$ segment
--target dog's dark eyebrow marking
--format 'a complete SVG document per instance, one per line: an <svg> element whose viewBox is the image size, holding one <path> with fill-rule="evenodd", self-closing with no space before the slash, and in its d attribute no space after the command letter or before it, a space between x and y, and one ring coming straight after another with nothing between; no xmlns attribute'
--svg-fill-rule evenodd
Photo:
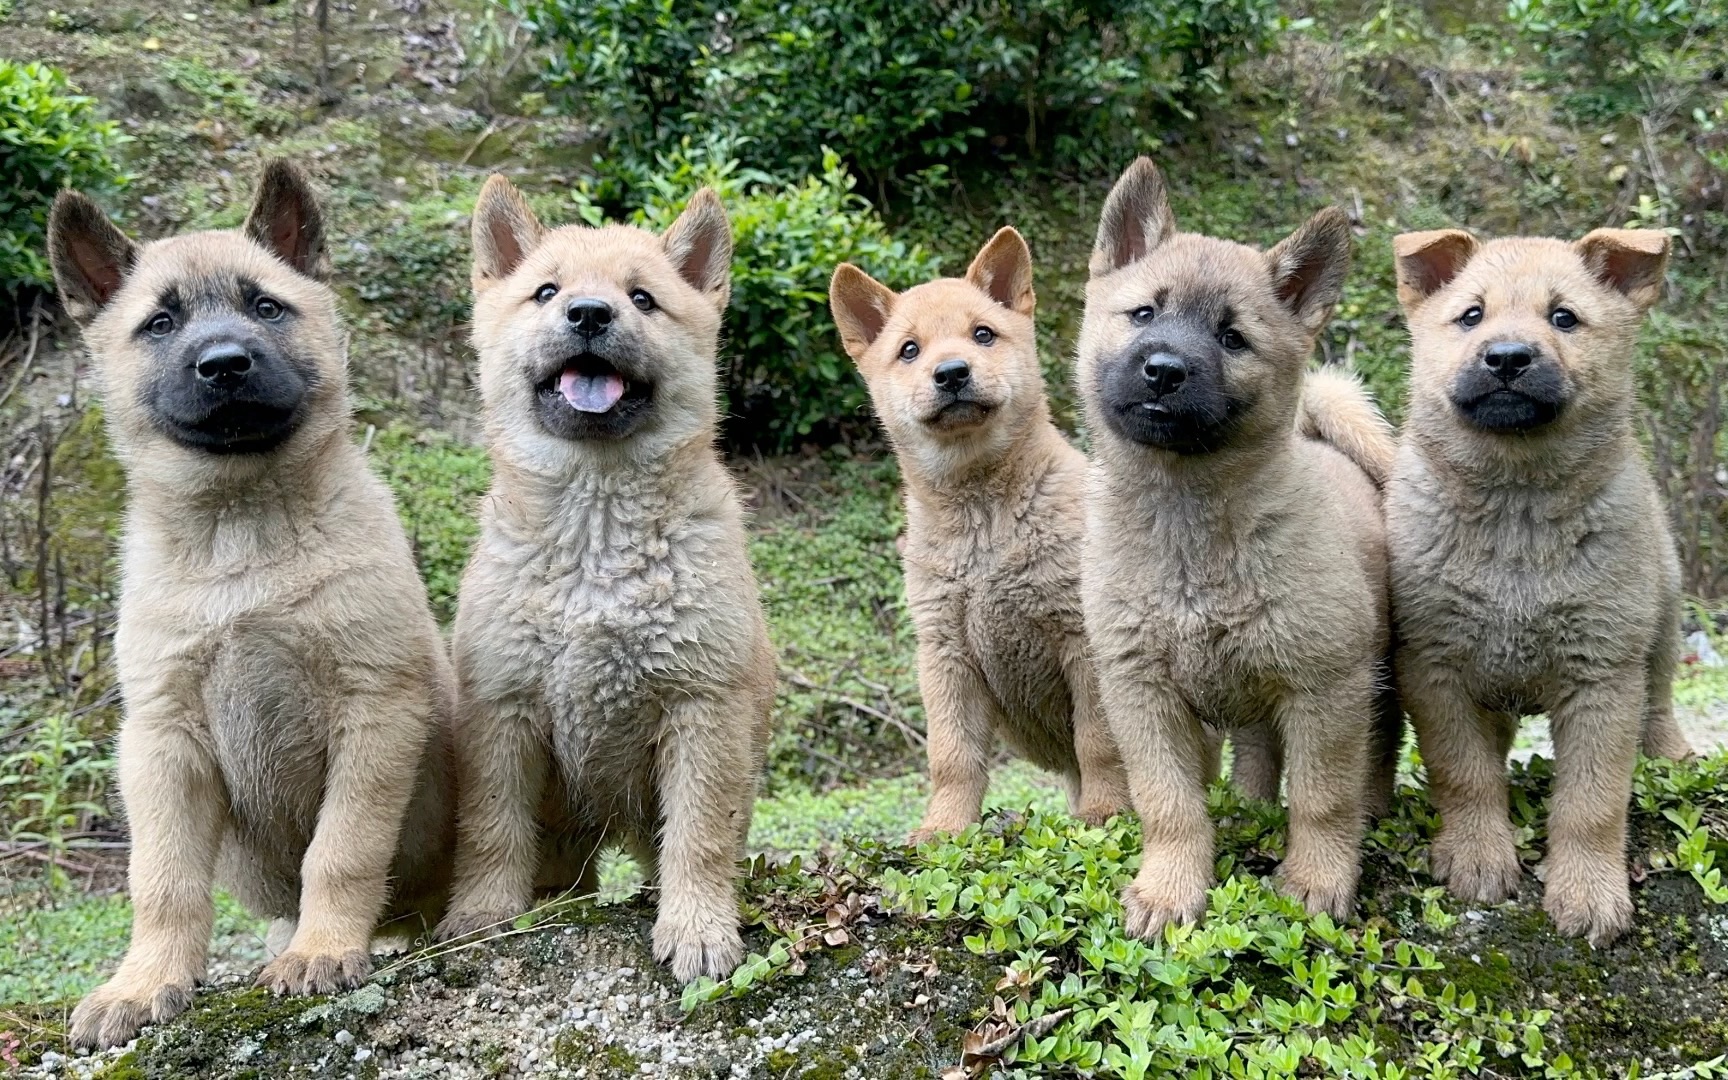
<svg viewBox="0 0 1728 1080"><path fill-rule="evenodd" d="M1233 325L1236 319L1236 314L1232 306L1225 304L1221 309L1218 320L1218 326L1221 328Z"/></svg>

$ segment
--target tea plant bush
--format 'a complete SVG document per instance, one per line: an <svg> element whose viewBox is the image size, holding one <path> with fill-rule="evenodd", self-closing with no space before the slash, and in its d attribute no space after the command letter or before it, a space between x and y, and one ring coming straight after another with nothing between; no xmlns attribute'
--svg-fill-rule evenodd
<svg viewBox="0 0 1728 1080"><path fill-rule="evenodd" d="M738 140L744 161L785 178L815 169L830 146L883 193L888 182L990 143L1025 155L1093 165L1143 142L1135 129L1156 116L1181 116L1225 93L1234 64L1267 44L1285 22L1272 0L1192 0L1109 4L1091 0L964 0L934 5L917 0L747 0L734 6L661 0L611 0L597 5L568 0L514 0L514 10L550 50L541 78L554 98L605 128L614 158L644 161L682 136L723 135Z"/></svg>
<svg viewBox="0 0 1728 1080"><path fill-rule="evenodd" d="M0 172L0 293L16 296L22 288L50 286L51 277L44 249L47 214L55 195L63 188L77 188L101 200L121 188L128 178L114 156L124 138L116 124L97 116L94 99L77 94L63 72L49 66L0 58L0 158L6 165Z"/></svg>

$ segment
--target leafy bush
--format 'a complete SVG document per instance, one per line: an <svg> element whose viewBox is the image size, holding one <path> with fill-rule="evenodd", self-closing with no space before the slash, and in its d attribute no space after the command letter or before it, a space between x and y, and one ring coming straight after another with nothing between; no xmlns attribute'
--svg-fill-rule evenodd
<svg viewBox="0 0 1728 1080"><path fill-rule="evenodd" d="M24 63L0 58L0 141L6 166L0 181L0 291L15 296L26 287L51 285L51 276L44 250L46 218L54 196L63 188L77 188L99 199L116 191L127 179L112 154L125 139L114 122L97 119L92 98L77 95L62 71L37 63Z"/></svg>
<svg viewBox="0 0 1728 1080"><path fill-rule="evenodd" d="M709 3L675 5L669 0L611 0L596 7L573 0L513 0L526 25L553 47L542 79L582 113L608 127L612 156L647 160L646 148L670 146L674 138L719 133L738 141L744 162L786 177L813 169L830 146L883 192L888 181L939 160L962 155L991 135L1000 147L1021 136L1026 153L1095 165L1132 147L1133 133L1154 106L1179 113L1224 91L1232 63L1268 42L1282 21L1272 0L1129 0L957 0L933 5L922 0L743 0L732 15Z"/></svg>
<svg viewBox="0 0 1728 1080"><path fill-rule="evenodd" d="M1527 43L1542 59L1553 82L1571 87L1564 100L1569 110L1583 118L1600 120L1644 110L1646 104L1645 80L1654 76L1658 81L1680 84L1702 83L1701 75L1721 62L1720 35L1728 26L1728 5L1719 0L1508 0L1507 17Z"/></svg>
<svg viewBox="0 0 1728 1080"><path fill-rule="evenodd" d="M866 391L841 348L827 306L827 283L836 263L849 260L894 287L905 287L938 274L938 260L921 249L893 239L865 199L853 193L854 180L834 152L824 153L821 173L784 186L763 173L718 160L686 141L676 152L662 157L646 188L636 188L645 203L627 215L629 222L659 231L669 225L698 187L711 186L722 196L732 223L735 249L725 351L728 362L723 383L728 406L727 438L735 446L784 451L807 437L839 434L860 424ZM588 188L578 188L577 197L587 220L597 224L604 213Z"/></svg>

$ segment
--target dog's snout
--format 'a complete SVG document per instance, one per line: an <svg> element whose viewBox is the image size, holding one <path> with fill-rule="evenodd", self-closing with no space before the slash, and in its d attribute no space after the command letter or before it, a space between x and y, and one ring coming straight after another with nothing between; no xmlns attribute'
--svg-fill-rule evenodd
<svg viewBox="0 0 1728 1080"><path fill-rule="evenodd" d="M576 331L586 337L593 337L605 332L612 322L614 313L610 304L603 300L591 297L580 297L570 300L566 308L566 318Z"/></svg>
<svg viewBox="0 0 1728 1080"><path fill-rule="evenodd" d="M231 386L240 382L253 366L252 357L242 345L233 341L219 341L206 346L200 351L195 366L197 374L201 380L219 387Z"/></svg>
<svg viewBox="0 0 1728 1080"><path fill-rule="evenodd" d="M1527 343L1508 341L1490 344L1483 353L1483 362L1494 375L1507 382L1512 381L1536 360L1536 350Z"/></svg>
<svg viewBox="0 0 1728 1080"><path fill-rule="evenodd" d="M939 390L951 393L957 392L966 386L970 379L970 367L967 361L959 359L950 359L942 362L934 368L933 379L936 386Z"/></svg>
<svg viewBox="0 0 1728 1080"><path fill-rule="evenodd" d="M1160 352L1153 355L1146 360L1143 366L1143 373L1152 394L1158 396L1175 392L1185 381L1188 374L1187 366L1183 360L1169 353Z"/></svg>

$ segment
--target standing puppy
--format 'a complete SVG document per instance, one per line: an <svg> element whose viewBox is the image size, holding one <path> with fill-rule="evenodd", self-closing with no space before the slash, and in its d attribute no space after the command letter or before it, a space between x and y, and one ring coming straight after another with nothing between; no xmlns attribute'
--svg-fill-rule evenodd
<svg viewBox="0 0 1728 1080"><path fill-rule="evenodd" d="M1556 758L1545 907L1561 931L1604 944L1626 929L1633 915L1625 863L1626 814L1639 735L1651 754L1681 758L1691 752L1673 719L1670 686L1679 644L1679 566L1658 493L1641 460L1633 428L1633 351L1643 314L1659 299L1670 242L1660 231L1601 229L1572 244L1550 239L1505 238L1482 244L1458 230L1406 234L1396 239L1398 287L1413 341L1411 411L1387 495L1394 605L1400 629L1399 676L1443 826L1432 848L1433 872L1463 898L1495 903L1513 892L1521 870L1508 814L1505 762L1521 714L1549 712Z"/></svg>
<svg viewBox="0 0 1728 1080"><path fill-rule="evenodd" d="M653 949L680 981L728 974L743 956L734 886L769 737L777 670L747 553L742 511L734 483L715 453L717 336L728 299L732 245L727 217L713 192L704 188L661 238L629 227L543 229L511 183L496 175L485 185L474 212L474 333L494 480L481 512L482 534L463 581L453 644L462 700L458 748L461 807L454 899L440 934L458 937L510 919L530 906L535 888L593 887L596 853L609 840L622 840L660 887Z"/></svg>
<svg viewBox="0 0 1728 1080"><path fill-rule="evenodd" d="M919 637L919 679L927 716L932 797L914 842L978 821L995 735L1000 734L1019 755L1066 778L1071 810L1092 824L1101 823L1127 804L1126 780L1101 713L1078 600L1086 458L1066 442L1051 422L1036 351L1031 255L1018 231L1004 227L980 251L963 279L940 279L898 295L848 263L836 268L829 296L843 344L858 365L902 467L908 523L903 557L909 606Z"/></svg>
<svg viewBox="0 0 1728 1080"><path fill-rule="evenodd" d="M1384 536L1378 489L1394 449L1389 428L1357 384L1335 373L1304 374L1314 341L1339 296L1348 263L1349 229L1342 212L1326 209L1268 252L1177 230L1159 171L1143 157L1124 173L1106 201L1092 261L1076 376L1095 439L1083 577L1085 621L1098 667L1105 712L1123 758L1145 836L1141 868L1124 895L1128 932L1144 938L1203 914L1213 874L1212 827L1207 815L1205 723L1246 734L1259 755L1281 743L1288 771L1290 827L1281 881L1309 910L1348 915L1357 881L1365 802L1386 799L1401 720L1380 689L1388 646Z"/></svg>
<svg viewBox="0 0 1728 1080"><path fill-rule="evenodd" d="M351 440L344 337L326 271L321 213L301 173L280 160L267 166L252 212L239 232L202 232L135 246L84 196L63 192L50 215L49 252L64 304L79 320L99 371L110 438L127 472L128 498L115 655L127 707L119 738L119 783L132 831L129 877L134 913L133 940L116 974L75 1009L70 1039L80 1045L115 1045L183 1010L203 973L213 916L211 886L218 877L258 914L298 923L285 950L262 969L257 982L279 992L322 993L357 985L369 970L368 943L384 909L435 918L446 851L453 841L446 765L454 683L391 497Z"/></svg>

